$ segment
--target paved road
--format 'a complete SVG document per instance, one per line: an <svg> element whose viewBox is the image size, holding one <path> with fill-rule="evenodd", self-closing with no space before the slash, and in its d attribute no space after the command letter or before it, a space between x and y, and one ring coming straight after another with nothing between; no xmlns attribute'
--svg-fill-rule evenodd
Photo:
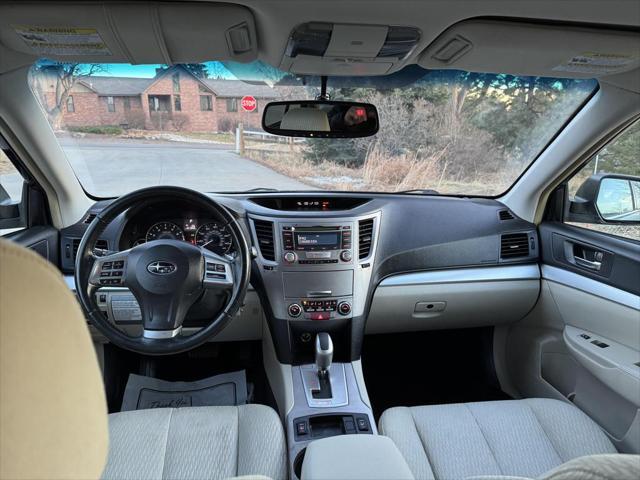
<svg viewBox="0 0 640 480"><path fill-rule="evenodd" d="M229 150L229 145L208 145L171 142L157 144L143 142L128 141L120 143L110 142L91 143L85 142L74 145L65 145L64 149L73 168L87 191L98 196L120 195L139 188L156 185L178 185L202 191L241 191L259 187L265 187L279 189L309 189L309 186L274 171L260 164L242 157Z"/></svg>
<svg viewBox="0 0 640 480"><path fill-rule="evenodd" d="M217 191L242 191L254 188L263 187L285 190L308 190L313 188L281 174L253 161L239 156L231 150L232 146L225 144L205 144L107 139L61 139L61 144L76 174L87 191L96 196L117 196L139 188L160 185L178 185L206 192ZM0 180L12 197L19 196L20 180L16 175L6 175Z"/></svg>

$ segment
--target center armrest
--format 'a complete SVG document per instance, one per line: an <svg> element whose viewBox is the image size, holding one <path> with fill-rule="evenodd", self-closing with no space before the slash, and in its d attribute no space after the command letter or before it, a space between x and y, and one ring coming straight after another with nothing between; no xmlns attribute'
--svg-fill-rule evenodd
<svg viewBox="0 0 640 480"><path fill-rule="evenodd" d="M316 440L311 443L307 447L302 468L301 480L324 480L337 478L347 480L387 480L391 478L401 480L414 480L411 470L392 440L387 437L371 435L343 435Z"/></svg>

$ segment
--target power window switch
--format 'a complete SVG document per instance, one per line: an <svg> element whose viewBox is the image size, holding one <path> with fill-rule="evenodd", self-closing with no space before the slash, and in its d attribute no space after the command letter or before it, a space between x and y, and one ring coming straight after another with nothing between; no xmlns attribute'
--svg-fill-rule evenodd
<svg viewBox="0 0 640 480"><path fill-rule="evenodd" d="M592 337L584 333L579 335L581 336L580 337L586 340L588 340Z"/></svg>

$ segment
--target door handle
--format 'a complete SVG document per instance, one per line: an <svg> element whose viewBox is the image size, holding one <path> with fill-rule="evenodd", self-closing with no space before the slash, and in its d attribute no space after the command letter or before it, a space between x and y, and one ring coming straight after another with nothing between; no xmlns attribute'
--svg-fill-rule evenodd
<svg viewBox="0 0 640 480"><path fill-rule="evenodd" d="M601 270L602 262L598 261L592 261L579 257L574 257L574 258L576 265L592 270L597 271Z"/></svg>

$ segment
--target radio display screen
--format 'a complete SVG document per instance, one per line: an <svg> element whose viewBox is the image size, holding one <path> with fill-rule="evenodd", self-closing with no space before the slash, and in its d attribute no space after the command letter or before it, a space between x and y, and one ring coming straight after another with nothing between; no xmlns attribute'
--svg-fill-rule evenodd
<svg viewBox="0 0 640 480"><path fill-rule="evenodd" d="M321 232L323 231L297 231L295 234L295 240L297 248L301 250L309 249L310 250L316 249L321 250L335 250L340 249L340 233L337 231Z"/></svg>

